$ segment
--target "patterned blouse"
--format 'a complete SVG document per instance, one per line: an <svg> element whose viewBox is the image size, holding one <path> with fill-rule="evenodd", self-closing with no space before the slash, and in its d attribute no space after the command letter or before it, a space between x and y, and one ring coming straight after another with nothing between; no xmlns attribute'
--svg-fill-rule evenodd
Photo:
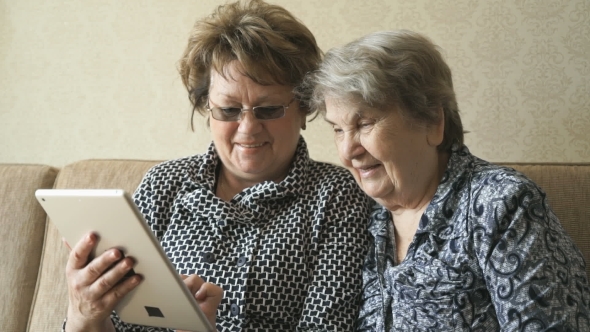
<svg viewBox="0 0 590 332"><path fill-rule="evenodd" d="M214 195L216 172L220 162L212 143L206 154L165 162L154 167L147 173L134 195L135 201L179 274L196 274L224 288L224 296L217 313L217 327L219 331L306 331L310 330L347 331L352 330L358 311L362 281L362 265L369 245L369 236L366 225L370 212L370 202L356 184L352 176L343 168L310 160L305 141L300 138L293 164L286 178L280 183L264 182L244 190L227 203ZM157 329L124 324L113 314L113 321L118 331L161 331Z"/></svg>
<svg viewBox="0 0 590 332"><path fill-rule="evenodd" d="M390 213L379 205L374 208L369 227L373 244L363 269L363 297L357 327L361 331L590 331L590 294L584 259L551 210L544 192L529 179L512 169L494 165L474 157L467 148L455 145L446 171L435 195L426 210L404 260L398 264L395 260L394 231Z"/></svg>

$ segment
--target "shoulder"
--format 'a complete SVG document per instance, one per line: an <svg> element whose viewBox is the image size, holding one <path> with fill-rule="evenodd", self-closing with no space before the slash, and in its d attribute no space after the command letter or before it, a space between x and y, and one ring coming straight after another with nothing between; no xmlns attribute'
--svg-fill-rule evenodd
<svg viewBox="0 0 590 332"><path fill-rule="evenodd" d="M476 162L472 174L469 210L477 229L482 227L492 233L503 234L506 230L538 233L549 230L563 232L560 222L549 205L545 193L539 186L526 176L514 169L485 162Z"/></svg>
<svg viewBox="0 0 590 332"><path fill-rule="evenodd" d="M324 191L329 191L336 192L342 196L339 200L343 199L348 196L355 196L362 197L364 201L366 196L359 186L350 172L344 168L330 163L324 162L311 161L309 165L307 180L310 185Z"/></svg>
<svg viewBox="0 0 590 332"><path fill-rule="evenodd" d="M311 160L309 161L308 174L309 178L313 180L319 180L320 182L329 183L348 185L356 185L354 178L350 172L344 168L330 163Z"/></svg>
<svg viewBox="0 0 590 332"><path fill-rule="evenodd" d="M199 154L198 155L190 156L166 161L159 163L148 170L145 177L154 180L175 179L181 177L186 177L187 175L195 173L206 160L205 155Z"/></svg>
<svg viewBox="0 0 590 332"><path fill-rule="evenodd" d="M368 210L372 201L361 189L357 184L354 178L350 172L344 168L330 163L310 160L306 177L306 188L316 192L325 200L329 200L341 207L346 206L349 208L357 208L362 205L363 213L368 214Z"/></svg>
<svg viewBox="0 0 590 332"><path fill-rule="evenodd" d="M541 188L528 177L512 168L498 165L475 158L471 175L471 190L479 199L483 198L493 202L504 199L513 199L514 197L543 199L545 195Z"/></svg>

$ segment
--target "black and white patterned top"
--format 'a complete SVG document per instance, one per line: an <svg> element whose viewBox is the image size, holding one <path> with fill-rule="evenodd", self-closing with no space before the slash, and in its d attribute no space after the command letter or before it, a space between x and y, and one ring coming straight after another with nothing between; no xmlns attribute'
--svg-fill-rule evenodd
<svg viewBox="0 0 590 332"><path fill-rule="evenodd" d="M343 168L310 160L305 142L301 137L293 164L286 178L280 183L264 182L246 189L227 202L215 196L213 191L217 166L220 162L212 143L206 154L165 162L155 166L147 173L134 195L134 199L177 271L182 274L197 274L207 281L221 286L225 293L217 314L217 327L219 331L351 331L358 311L362 281L362 265L368 248L369 236L366 227L370 211L370 201L358 187L350 174ZM157 329L124 324L112 316L118 331L161 331Z"/></svg>
<svg viewBox="0 0 590 332"><path fill-rule="evenodd" d="M357 326L360 331L590 331L589 288L583 257L564 230L548 204L545 193L526 177L512 169L494 165L472 156L467 148L455 145L446 172L432 200L426 210L404 260L396 266L393 227L390 212L379 206L374 207L369 228L373 243L363 269L363 298Z"/></svg>

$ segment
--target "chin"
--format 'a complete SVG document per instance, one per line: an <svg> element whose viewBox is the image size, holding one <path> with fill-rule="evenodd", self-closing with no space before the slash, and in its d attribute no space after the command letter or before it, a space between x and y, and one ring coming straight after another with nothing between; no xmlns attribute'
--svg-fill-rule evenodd
<svg viewBox="0 0 590 332"><path fill-rule="evenodd" d="M380 200L378 199L382 196L380 194L376 193L371 190L367 190L363 189L363 190L367 196L368 196L375 200Z"/></svg>
<svg viewBox="0 0 590 332"><path fill-rule="evenodd" d="M373 199L377 201L383 200L391 191L381 187L377 187L373 186L361 186L362 189L365 193L367 195Z"/></svg>
<svg viewBox="0 0 590 332"><path fill-rule="evenodd" d="M249 168L244 168L240 169L241 172L245 174L252 175L254 176L263 173L268 170L261 167L247 167Z"/></svg>

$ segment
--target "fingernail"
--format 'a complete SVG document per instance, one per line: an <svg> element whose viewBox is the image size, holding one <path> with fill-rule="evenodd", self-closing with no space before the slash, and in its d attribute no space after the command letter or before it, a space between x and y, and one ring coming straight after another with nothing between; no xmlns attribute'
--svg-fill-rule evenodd
<svg viewBox="0 0 590 332"><path fill-rule="evenodd" d="M126 259L124 263L124 267L127 269L131 269L132 268L134 264L132 260L130 259Z"/></svg>
<svg viewBox="0 0 590 332"><path fill-rule="evenodd" d="M143 276L138 274L135 276L136 283L138 283L142 281L143 280Z"/></svg>
<svg viewBox="0 0 590 332"><path fill-rule="evenodd" d="M203 293L202 289L199 289L195 294L195 298L197 299L201 299L204 295L203 296L204 291Z"/></svg>

